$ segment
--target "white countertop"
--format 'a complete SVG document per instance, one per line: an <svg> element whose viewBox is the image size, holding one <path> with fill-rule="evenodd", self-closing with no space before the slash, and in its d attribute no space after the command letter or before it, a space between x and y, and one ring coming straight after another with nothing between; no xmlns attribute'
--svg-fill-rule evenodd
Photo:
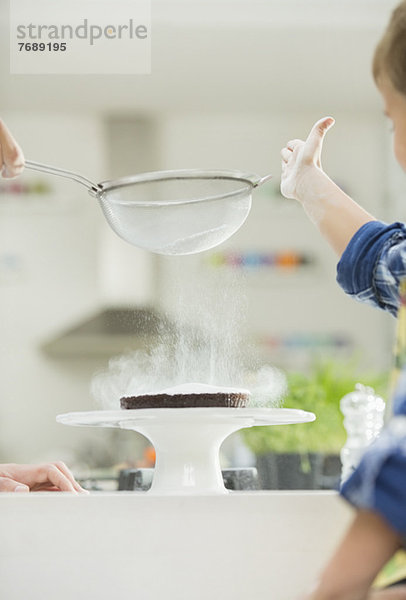
<svg viewBox="0 0 406 600"><path fill-rule="evenodd" d="M351 511L335 492L254 491L215 496L153 496L146 493L122 492L93 494L80 496L58 493L0 494L0 569L1 597L5 600L45 600L54 597L59 600L120 599L135 598L139 600L293 600L309 586L341 536L351 517Z"/></svg>

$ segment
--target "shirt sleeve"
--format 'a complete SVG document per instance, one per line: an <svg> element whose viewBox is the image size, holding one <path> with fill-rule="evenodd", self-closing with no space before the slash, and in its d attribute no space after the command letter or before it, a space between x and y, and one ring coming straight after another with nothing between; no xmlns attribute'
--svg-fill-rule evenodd
<svg viewBox="0 0 406 600"><path fill-rule="evenodd" d="M341 495L356 508L372 510L384 518L386 522L406 540L406 416L400 415L393 418L381 435L368 449L364 454L360 463L353 473L343 484L340 491Z"/></svg>
<svg viewBox="0 0 406 600"><path fill-rule="evenodd" d="M392 314L396 316L399 303L399 281L406 276L406 228L404 224L398 222L388 225L380 221L372 221L365 224L355 233L345 250L337 266L337 281L346 293L359 301L387 310Z"/></svg>

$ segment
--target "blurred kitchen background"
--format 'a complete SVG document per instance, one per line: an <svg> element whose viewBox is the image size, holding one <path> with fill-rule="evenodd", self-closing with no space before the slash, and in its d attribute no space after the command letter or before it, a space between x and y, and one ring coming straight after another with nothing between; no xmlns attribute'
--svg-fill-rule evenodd
<svg viewBox="0 0 406 600"><path fill-rule="evenodd" d="M137 332L137 319L131 311L152 311L154 315L172 314L178 289L214 273L234 273L240 280L246 302L245 338L263 360L287 372L309 373L320 357L338 365L348 360L371 373L381 374L390 367L394 319L348 299L335 283L336 257L295 203L279 196L280 150L289 138L304 138L315 120L330 113L337 121L325 140L323 166L330 176L371 213L386 221L404 219L404 180L391 155L391 134L371 74L371 55L395 3L391 0L190 0L152 3L152 74L148 76L67 76L9 75L7 3L2 0L0 48L1 79L0 114L17 138L27 158L79 172L96 182L144 171L181 168L234 169L261 174L274 173L274 181L255 192L251 214L241 230L224 245L195 257L163 257L146 253L120 240L109 228L96 201L74 182L27 171L19 180L1 181L0 196L0 391L0 462L33 462L61 458L84 471L114 465L143 466L146 441L135 433L63 427L55 422L56 414L96 408L89 389L93 374L106 367L110 358L136 347L148 349L155 343L153 333ZM235 455L250 465L250 450L231 440L224 462L232 465Z"/></svg>

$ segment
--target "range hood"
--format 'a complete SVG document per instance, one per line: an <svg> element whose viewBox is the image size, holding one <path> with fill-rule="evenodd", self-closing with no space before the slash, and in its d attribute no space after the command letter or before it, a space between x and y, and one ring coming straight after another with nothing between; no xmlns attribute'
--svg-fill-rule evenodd
<svg viewBox="0 0 406 600"><path fill-rule="evenodd" d="M104 308L48 341L41 345L41 350L48 355L53 357L68 358L108 356L134 350L145 350L152 346L164 328L167 332L171 325L166 318L153 308L137 308L109 307Z"/></svg>

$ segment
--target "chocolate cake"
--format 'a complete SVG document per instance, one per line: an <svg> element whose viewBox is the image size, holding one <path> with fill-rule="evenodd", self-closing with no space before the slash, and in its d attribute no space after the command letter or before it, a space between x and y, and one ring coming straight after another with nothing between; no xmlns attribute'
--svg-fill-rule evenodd
<svg viewBox="0 0 406 600"><path fill-rule="evenodd" d="M182 386L178 386L155 394L149 394L121 397L120 404L122 409L176 408L220 407L233 408L241 408L246 406L249 399L249 392L246 390L242 390L231 388L214 388L216 387L200 384L187 384Z"/></svg>

